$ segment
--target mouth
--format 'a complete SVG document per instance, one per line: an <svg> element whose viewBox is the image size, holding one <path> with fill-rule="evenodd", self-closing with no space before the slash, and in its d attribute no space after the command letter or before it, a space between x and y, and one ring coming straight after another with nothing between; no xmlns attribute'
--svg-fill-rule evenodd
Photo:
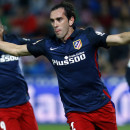
<svg viewBox="0 0 130 130"><path fill-rule="evenodd" d="M56 28L55 33L58 33L62 30L58 29L57 29Z"/></svg>

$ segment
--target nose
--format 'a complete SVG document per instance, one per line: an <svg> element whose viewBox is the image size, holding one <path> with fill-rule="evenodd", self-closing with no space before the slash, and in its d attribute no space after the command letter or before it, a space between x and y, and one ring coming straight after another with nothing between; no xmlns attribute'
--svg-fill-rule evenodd
<svg viewBox="0 0 130 130"><path fill-rule="evenodd" d="M58 27L58 22L56 21L54 21L53 26L53 27L57 28L55 27Z"/></svg>

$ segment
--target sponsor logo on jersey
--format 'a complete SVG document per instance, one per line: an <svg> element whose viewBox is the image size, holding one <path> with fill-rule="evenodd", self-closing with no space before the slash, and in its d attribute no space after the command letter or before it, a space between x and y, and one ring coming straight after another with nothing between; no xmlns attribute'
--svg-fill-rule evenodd
<svg viewBox="0 0 130 130"><path fill-rule="evenodd" d="M10 55L1 55L0 59L0 63L8 62L12 61L16 61L19 60L19 57L14 56Z"/></svg>
<svg viewBox="0 0 130 130"><path fill-rule="evenodd" d="M62 61L52 59L53 66L54 65L60 66L72 64L74 63L77 63L86 59L86 57L85 52L80 52L72 55L66 56L65 55L64 60L60 60Z"/></svg>
<svg viewBox="0 0 130 130"><path fill-rule="evenodd" d="M80 39L73 42L73 44L74 48L79 50L82 46L82 43Z"/></svg>

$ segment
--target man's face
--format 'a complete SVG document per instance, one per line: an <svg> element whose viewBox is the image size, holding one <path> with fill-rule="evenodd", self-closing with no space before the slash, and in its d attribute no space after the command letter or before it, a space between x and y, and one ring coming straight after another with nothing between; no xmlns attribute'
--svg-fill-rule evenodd
<svg viewBox="0 0 130 130"><path fill-rule="evenodd" d="M59 8L51 12L50 17L51 24L57 37L61 39L66 39L64 38L69 37L70 34L71 36L72 25L74 21L70 19L69 21L65 14L64 8Z"/></svg>

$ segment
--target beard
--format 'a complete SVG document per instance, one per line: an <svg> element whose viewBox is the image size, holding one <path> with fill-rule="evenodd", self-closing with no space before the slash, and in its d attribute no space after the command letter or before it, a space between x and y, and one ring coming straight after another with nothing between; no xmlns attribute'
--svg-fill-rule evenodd
<svg viewBox="0 0 130 130"><path fill-rule="evenodd" d="M57 38L62 39L64 38L63 34L59 34L55 33Z"/></svg>
<svg viewBox="0 0 130 130"><path fill-rule="evenodd" d="M56 35L57 38L62 39L63 37L64 36L58 35Z"/></svg>

